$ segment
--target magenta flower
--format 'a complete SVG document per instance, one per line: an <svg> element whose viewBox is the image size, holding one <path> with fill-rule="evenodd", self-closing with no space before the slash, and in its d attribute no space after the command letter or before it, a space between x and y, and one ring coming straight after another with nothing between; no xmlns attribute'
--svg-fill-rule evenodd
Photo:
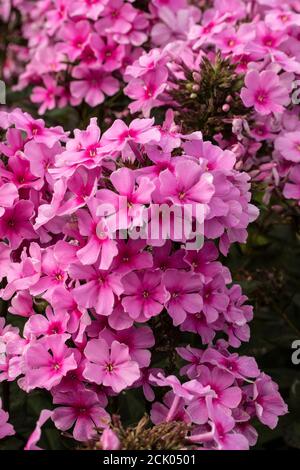
<svg viewBox="0 0 300 470"><path fill-rule="evenodd" d="M160 135L158 129L153 126L155 120L151 119L134 119L128 127L122 120L117 119L109 129L103 134L101 142L103 146L109 150L118 151L124 150L127 143L131 141L140 144L145 144L154 141L159 141Z"/></svg>
<svg viewBox="0 0 300 470"><path fill-rule="evenodd" d="M277 74L272 71L264 71L260 73L255 70L251 70L246 74L245 83L246 87L242 88L241 93L241 97L246 107L254 106L255 110L262 115L267 115L271 113L282 113L284 109L290 102L289 94L287 88L281 83Z"/></svg>
<svg viewBox="0 0 300 470"><path fill-rule="evenodd" d="M288 410L287 407L279 393L277 384L275 384L269 376L263 373L255 382L253 385L253 398L255 406L256 414L259 420L264 424L273 429L277 426L278 421L278 417L286 414Z"/></svg>
<svg viewBox="0 0 300 470"><path fill-rule="evenodd" d="M76 0L70 4L69 8L71 16L75 16L86 17L92 20L96 20L103 11L105 6L108 2L108 0Z"/></svg>
<svg viewBox="0 0 300 470"><path fill-rule="evenodd" d="M300 165L296 165L291 171L289 175L289 180L285 185L283 193L286 198L295 199L299 201L300 201Z"/></svg>
<svg viewBox="0 0 300 470"><path fill-rule="evenodd" d="M168 295L162 281L161 273L146 271L141 273L137 273L133 272L126 275L122 280L124 288L124 296L122 300L122 304L126 312L135 320L141 322L145 322L150 318L159 314L164 309L164 303L168 300Z"/></svg>
<svg viewBox="0 0 300 470"><path fill-rule="evenodd" d="M76 264L70 266L69 271L70 276L74 279L83 279L88 282L84 284L74 288L73 291L74 298L79 306L86 308L94 308L99 315L105 315L107 316L111 314L115 301L115 294L118 298L124 289L121 281L121 277L118 272L102 271L92 266L74 265Z"/></svg>
<svg viewBox="0 0 300 470"><path fill-rule="evenodd" d="M104 101L105 95L112 96L119 90L120 86L118 80L113 77L102 69L89 69L79 66L74 69L72 76L77 80L71 82L70 89L72 95L81 101L84 100L92 107L99 105Z"/></svg>
<svg viewBox="0 0 300 470"><path fill-rule="evenodd" d="M144 117L148 118L150 114L150 110L154 107L159 105L162 103L159 99L160 95L165 91L168 74L164 67L153 72L149 72L140 78L132 79L124 89L124 93L134 100L129 106L130 112L135 113L142 110Z"/></svg>
<svg viewBox="0 0 300 470"><path fill-rule="evenodd" d="M134 383L139 378L140 374L138 364L132 361L130 357L128 347L122 344L117 341L113 341L110 349L105 340L99 339L94 339L89 341L84 351L85 356L88 360L84 373L84 377L89 381L111 387L114 391L118 393Z"/></svg>
<svg viewBox="0 0 300 470"><path fill-rule="evenodd" d="M11 183L6 183L0 187L0 217L4 214L5 210L5 208L13 206L14 202L18 197L18 193L17 189L15 185Z"/></svg>
<svg viewBox="0 0 300 470"><path fill-rule="evenodd" d="M199 165L192 161L187 159L182 158L177 161L174 174L169 171L168 169L162 172L159 177L160 183L160 191L163 197L177 205L190 204L208 204L214 193L214 187L211 174L207 173L203 173L203 169Z"/></svg>
<svg viewBox="0 0 300 470"><path fill-rule="evenodd" d="M38 314L32 315L29 320L26 324L24 330L24 336L29 337L33 335L37 337L44 336L55 335L57 334L62 335L66 338L70 337L70 335L66 334L68 321L69 321L69 315L64 312L53 312L51 307L46 307L46 316Z"/></svg>
<svg viewBox="0 0 300 470"><path fill-rule="evenodd" d="M27 442L24 448L24 450L42 450L41 448L37 446L38 441L40 440L42 431L42 427L48 419L52 418L52 411L45 409L43 409L40 414L39 418L36 423L36 426L34 430L29 437Z"/></svg>
<svg viewBox="0 0 300 470"><path fill-rule="evenodd" d="M239 404L242 398L242 393L240 388L234 385L235 378L228 372L215 367L211 370L205 366L201 366L198 370L199 374L197 379L203 387L210 386L211 392L212 392L208 399L212 401L212 407L221 409L228 414L230 410L236 408ZM193 400L188 404L187 411L193 421L199 424L203 424L206 423L209 417L209 412L207 404L208 402L206 396L200 395Z"/></svg>
<svg viewBox="0 0 300 470"><path fill-rule="evenodd" d="M120 447L120 442L115 432L108 428L105 428L103 432L100 439L101 444L101 448L104 450L118 450Z"/></svg>
<svg viewBox="0 0 300 470"><path fill-rule="evenodd" d="M222 450L249 450L249 445L248 441L244 435L235 431L235 420L231 416L220 409L214 408L211 414L212 421L213 425L213 439L216 443L217 449ZM195 442L195 436L192 436L193 442Z"/></svg>
<svg viewBox="0 0 300 470"><path fill-rule="evenodd" d="M108 230L105 221L98 217L97 210L99 203L96 199L91 199L87 204L89 212L84 209L79 209L77 212L79 232L82 236L87 237L87 243L77 251L77 256L83 265L90 265L96 263L98 259L100 269L108 269L111 265L113 258L117 255L118 251L116 241L111 239L111 235Z"/></svg>
<svg viewBox="0 0 300 470"><path fill-rule="evenodd" d="M18 248L24 239L33 239L37 238L37 234L34 230L30 221L34 213L33 209L34 209L33 205L31 201L22 200L17 202L16 202L12 208L6 208L5 212L0 219L0 237L8 239L12 249Z"/></svg>
<svg viewBox="0 0 300 470"><path fill-rule="evenodd" d="M9 417L8 413L3 410L2 407L2 402L0 398L0 439L2 439L8 436L14 435L15 433L15 431L12 425L7 422Z"/></svg>
<svg viewBox="0 0 300 470"><path fill-rule="evenodd" d="M62 153L58 154L55 163L57 167L62 167L69 166L77 168L77 166L82 165L89 167L93 167L99 164L100 159L98 155L101 144L100 143L100 139L101 131L97 124L97 118L91 118L90 122L86 130L74 129L74 138L69 140L66 145L66 149Z"/></svg>
<svg viewBox="0 0 300 470"><path fill-rule="evenodd" d="M132 271L145 269L152 268L153 262L152 255L148 252L144 251L147 245L145 241L141 239L135 240L128 239L128 241L118 240L118 253L113 262L113 267L117 269L119 273L126 274Z"/></svg>
<svg viewBox="0 0 300 470"><path fill-rule="evenodd" d="M275 141L275 149L279 151L282 156L287 160L292 162L299 163L300 161L300 130L295 132L288 132L278 137Z"/></svg>
<svg viewBox="0 0 300 470"><path fill-rule="evenodd" d="M109 37L108 37L106 42L99 36L97 34L93 34L91 37L90 45L94 52L96 57L99 61L101 66L105 72L111 72L115 70L120 68L125 55L125 46L117 43Z"/></svg>
<svg viewBox="0 0 300 470"><path fill-rule="evenodd" d="M131 359L135 361L139 364L140 368L149 367L151 359L151 354L148 349L152 348L155 344L155 339L152 330L146 326L137 328L133 327L117 331L115 335L112 335L111 340L115 339L119 342L128 346ZM105 332L103 335L108 342L109 338L110 335Z"/></svg>
<svg viewBox="0 0 300 470"><path fill-rule="evenodd" d="M63 92L63 87L57 85L55 79L49 75L43 75L43 81L44 87L38 86L33 88L31 98L32 102L37 103L41 103L39 110L38 109L39 114L44 114L47 109L51 110L55 108L56 104L56 98Z"/></svg>
<svg viewBox="0 0 300 470"><path fill-rule="evenodd" d="M37 388L44 388L49 390L56 385L58 385L67 372L71 370L76 369L77 365L72 350L67 347L62 336L58 335L52 335L31 344L27 350L24 357L24 364L26 367L26 372L24 384L24 388L28 391Z"/></svg>
<svg viewBox="0 0 300 470"><path fill-rule="evenodd" d="M258 377L260 373L256 362L254 358L249 357L245 356L240 357L235 353L226 355L212 348L207 348L203 353L201 360L202 363L208 363L216 366L232 374L236 378L240 379L253 378Z"/></svg>
<svg viewBox="0 0 300 470"><path fill-rule="evenodd" d="M61 31L61 38L64 42L59 43L59 50L66 53L71 61L75 61L81 54L84 48L88 41L90 33L90 23L86 20L76 22L70 22L66 23Z"/></svg>
<svg viewBox="0 0 300 470"><path fill-rule="evenodd" d="M73 435L76 440L84 442L93 438L96 434L98 428L105 428L109 423L110 419L108 414L101 406L96 393L90 390L78 390L74 389L64 393L60 392L54 394L53 403L56 404L63 405L56 408L53 413L52 418L57 428L63 431L70 429L75 424L73 431Z"/></svg>
<svg viewBox="0 0 300 470"><path fill-rule="evenodd" d="M202 285L201 277L199 275L174 269L168 269L163 277L163 282L169 294L169 298L166 307L169 314L172 318L175 326L182 324L186 318L188 313L196 313L201 311L203 305L201 293Z"/></svg>

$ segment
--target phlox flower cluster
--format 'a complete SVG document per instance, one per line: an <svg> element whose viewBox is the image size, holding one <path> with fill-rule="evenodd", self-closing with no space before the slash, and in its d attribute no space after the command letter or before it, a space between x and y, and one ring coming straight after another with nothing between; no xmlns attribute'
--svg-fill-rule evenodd
<svg viewBox="0 0 300 470"><path fill-rule="evenodd" d="M263 182L266 189L265 202L269 201L274 189L278 187L286 198L300 201L300 185L299 77L300 73L299 53L300 8L297 0L278 1L214 0L209 8L182 0L150 0L142 8L140 2L117 0L78 1L64 0L7 0L1 3L0 15L4 21L13 21L17 11L21 18L23 41L11 42L7 47L4 73L7 79L18 76L17 90L30 89L30 99L38 105L40 114L57 107L78 106L84 102L94 108L122 90L131 101L129 107L130 113L142 113L147 119L153 108L167 105L179 109L172 96L177 81L183 79L187 70L194 75L195 83L191 85L191 97L196 100L201 81L201 63L204 56L213 63L218 51L235 66L244 83L239 95L249 117L231 116L233 132L229 140L219 133L214 138L221 146L234 151L241 165L258 182ZM222 109L225 114L229 112L235 97L234 93L224 101ZM179 106L180 114L190 111Z"/></svg>
<svg viewBox="0 0 300 470"><path fill-rule="evenodd" d="M255 360L231 351L249 339L249 323L253 312L239 285L233 284L229 270L219 261L219 253L226 254L232 242L246 242L248 224L257 217L257 210L251 205L249 175L235 169L236 154L204 140L200 132L185 135L179 132L169 110L165 123L157 126L152 118L135 119L129 125L118 119L102 136L95 117L86 128L70 134L61 127L47 127L42 119L36 119L18 109L0 113L0 123L2 131L0 177L0 296L7 306L6 320L2 317L0 327L0 381L15 381L25 393L42 388L50 394L53 403L52 410L43 410L26 448L37 449L44 422L51 419L58 430L71 432L75 440L85 442L102 433L102 448L114 448L120 445L118 438L110 428L110 408L116 396L131 389L140 389L148 401L153 403L151 417L153 424L179 420L190 425L187 440L198 448L225 449L246 449L255 444L257 437L252 421L257 418L271 429L275 427L279 416L285 414L287 410L274 381L259 370ZM148 211L157 203L171 207L190 206L191 223L195 223L196 205L202 207L204 245L198 250L186 250L187 237L178 240L170 229L168 237L138 238L130 235L144 224L139 215L141 208ZM174 376L161 369L161 361L176 353L182 367L178 373L174 364ZM7 414L0 410L0 436L12 434L13 430L7 422ZM111 215L101 210L108 205L121 216L119 226L111 226ZM168 330L168 338L181 338L160 352L163 329ZM10 325L11 316L17 316L24 326L20 329ZM127 212L120 215L120 200L126 196ZM156 397L160 387L167 388L161 403Z"/></svg>

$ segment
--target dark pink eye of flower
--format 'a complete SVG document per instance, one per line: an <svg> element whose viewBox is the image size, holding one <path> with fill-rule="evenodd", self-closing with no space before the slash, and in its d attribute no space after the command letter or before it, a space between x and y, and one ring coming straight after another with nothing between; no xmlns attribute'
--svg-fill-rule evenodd
<svg viewBox="0 0 300 470"><path fill-rule="evenodd" d="M270 36L266 36L263 40L264 45L266 45L268 47L273 47L275 43L275 42L274 38Z"/></svg>
<svg viewBox="0 0 300 470"><path fill-rule="evenodd" d="M281 14L283 15L279 15L281 16L279 17L282 22L285 23L290 19L290 16L286 14Z"/></svg>
<svg viewBox="0 0 300 470"><path fill-rule="evenodd" d="M61 326L62 325L58 322L55 322L51 324L48 330L48 334L59 334L63 332Z"/></svg>
<svg viewBox="0 0 300 470"><path fill-rule="evenodd" d="M256 100L260 103L262 104L266 102L268 97L266 93L267 92L265 92L261 90L262 91L258 91L258 93L256 95Z"/></svg>
<svg viewBox="0 0 300 470"><path fill-rule="evenodd" d="M14 219L10 219L7 221L7 225L10 227L14 227L15 225L15 220Z"/></svg>

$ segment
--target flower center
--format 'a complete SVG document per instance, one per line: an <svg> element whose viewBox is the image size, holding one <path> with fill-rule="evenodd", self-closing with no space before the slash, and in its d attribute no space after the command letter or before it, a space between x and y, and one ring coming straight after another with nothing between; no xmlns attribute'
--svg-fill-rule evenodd
<svg viewBox="0 0 300 470"><path fill-rule="evenodd" d="M150 297L149 296L149 292L148 291L144 291L143 293L143 297L146 298Z"/></svg>
<svg viewBox="0 0 300 470"><path fill-rule="evenodd" d="M262 92L259 92L257 96L257 101L260 103L265 103L267 98L266 94Z"/></svg>
<svg viewBox="0 0 300 470"><path fill-rule="evenodd" d="M112 372L114 368L113 365L114 364L108 363L106 366L106 368L108 372Z"/></svg>

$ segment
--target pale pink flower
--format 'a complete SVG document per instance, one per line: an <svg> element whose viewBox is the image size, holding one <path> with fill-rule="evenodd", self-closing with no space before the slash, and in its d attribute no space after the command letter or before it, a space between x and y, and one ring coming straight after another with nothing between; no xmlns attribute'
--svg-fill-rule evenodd
<svg viewBox="0 0 300 470"><path fill-rule="evenodd" d="M260 73L255 70L251 70L246 74L245 83L246 87L242 88L241 93L241 97L246 107L254 106L255 110L262 115L267 115L271 113L282 113L284 110L284 106L288 106L290 102L289 92L280 81L279 77L276 73L270 70L264 71Z"/></svg>
<svg viewBox="0 0 300 470"><path fill-rule="evenodd" d="M106 72L102 69L88 69L85 67L78 66L73 71L72 75L76 80L71 82L70 89L72 95L77 99L84 100L92 107L94 107L102 103L105 99L105 95L112 96L119 90L120 86L119 81Z"/></svg>

